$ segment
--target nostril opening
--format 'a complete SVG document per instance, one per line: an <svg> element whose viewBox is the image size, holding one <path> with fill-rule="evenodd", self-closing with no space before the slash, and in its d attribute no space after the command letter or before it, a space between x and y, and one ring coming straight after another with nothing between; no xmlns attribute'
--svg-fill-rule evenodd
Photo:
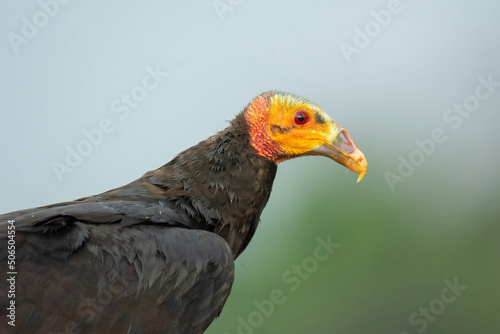
<svg viewBox="0 0 500 334"><path fill-rule="evenodd" d="M343 131L340 133L340 138L342 139L344 143L348 144L348 141Z"/></svg>

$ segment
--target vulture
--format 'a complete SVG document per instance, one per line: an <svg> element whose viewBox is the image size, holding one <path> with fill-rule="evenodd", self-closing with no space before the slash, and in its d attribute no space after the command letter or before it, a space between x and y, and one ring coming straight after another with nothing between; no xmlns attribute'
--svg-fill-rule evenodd
<svg viewBox="0 0 500 334"><path fill-rule="evenodd" d="M258 96L220 132L178 154L173 160L124 186L90 197L0 215L0 275L2 280L0 295L0 333L154 333L190 334L202 333L221 312L230 292L234 278L234 261L247 247L255 232L262 212L268 200L279 163L297 157L314 155L327 157L359 174L358 182L366 174L367 160L346 131L317 105L302 97L279 91L268 91Z"/></svg>

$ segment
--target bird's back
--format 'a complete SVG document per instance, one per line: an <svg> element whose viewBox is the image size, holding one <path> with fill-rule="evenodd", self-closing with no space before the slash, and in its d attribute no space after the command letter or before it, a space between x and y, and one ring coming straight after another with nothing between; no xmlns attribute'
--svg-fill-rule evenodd
<svg viewBox="0 0 500 334"><path fill-rule="evenodd" d="M24 211L20 214L0 216L1 228L0 243L6 247L9 239L8 226L15 225L15 265L10 270L8 253L0 252L0 268L3 283L11 276L15 277L15 328L4 322L0 332L41 333L100 333L119 332L128 333L177 333L201 333L219 313L230 291L234 274L234 258L231 250L223 238L211 232L182 226L182 214L166 207L162 207L165 212L171 211L172 224L154 222L138 215L128 216L122 212L131 210L128 203L117 201L104 202L72 202L50 207ZM0 306L3 319L10 302L7 291L1 291ZM142 215L147 215L148 209L153 210L147 203L135 202L135 209L142 208Z"/></svg>
<svg viewBox="0 0 500 334"><path fill-rule="evenodd" d="M0 269L3 283L15 270L16 290L16 327L5 325L0 332L80 333L201 333L220 312L230 292L234 275L234 259L242 252L255 232L260 215L269 196L276 169L276 164L256 155L250 148L240 148L243 134L230 128L181 153L169 163L129 184L98 195L58 204L0 215L0 244L6 245L9 238L9 220L15 227L15 268L9 271L7 254L0 255ZM0 293L0 316L5 317L9 303L7 290Z"/></svg>

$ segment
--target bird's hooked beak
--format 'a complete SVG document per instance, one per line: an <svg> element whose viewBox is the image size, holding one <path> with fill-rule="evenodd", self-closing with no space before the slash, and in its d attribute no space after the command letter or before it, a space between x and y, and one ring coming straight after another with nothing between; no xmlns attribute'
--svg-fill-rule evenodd
<svg viewBox="0 0 500 334"><path fill-rule="evenodd" d="M339 132L335 139L330 143L326 143L308 152L312 155L318 155L325 156L330 158L354 172L359 174L357 182L359 182L367 174L367 161L363 153L360 151L351 138L348 132L334 121L338 127Z"/></svg>

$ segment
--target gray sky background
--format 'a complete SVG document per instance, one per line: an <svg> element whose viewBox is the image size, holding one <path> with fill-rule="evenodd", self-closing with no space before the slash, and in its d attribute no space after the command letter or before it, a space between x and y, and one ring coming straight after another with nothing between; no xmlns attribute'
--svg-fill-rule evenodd
<svg viewBox="0 0 500 334"><path fill-rule="evenodd" d="M300 94L316 102L347 129L368 158L370 166L367 182L377 182L391 191L383 174L387 171L398 174L399 156L407 158L416 147L413 141L429 138L434 128L443 128L448 139L414 171L414 175L431 173L448 183L459 183L471 190L497 189L498 181L494 176L498 168L499 117L500 92L498 88L455 130L442 118L445 111L475 92L479 76L500 81L500 3L496 1L400 1L394 13L380 25L371 12L388 11L394 2L380 1L271 1L241 1L225 2L227 11L217 13L213 2L152 1L146 2L119 1L110 2L88 1L54 5L48 1L4 2L0 3L0 66L1 108L0 138L1 174L0 210L4 212L87 196L121 185L168 161L177 153L218 131L255 96L269 89L277 89ZM83 130L92 131L105 118L111 119L114 127L81 163L59 181L52 167L54 160L65 165L68 145L74 149L84 139ZM148 67L170 73L124 120L110 108L113 102L142 84ZM343 42L355 46L356 28L369 31L373 37L347 59L340 46ZM329 162L309 160L284 164L282 169L302 169ZM410 187L420 178L412 176L395 188ZM36 27L35 33L26 27L27 21ZM336 173L342 176L341 168L333 167Z"/></svg>

